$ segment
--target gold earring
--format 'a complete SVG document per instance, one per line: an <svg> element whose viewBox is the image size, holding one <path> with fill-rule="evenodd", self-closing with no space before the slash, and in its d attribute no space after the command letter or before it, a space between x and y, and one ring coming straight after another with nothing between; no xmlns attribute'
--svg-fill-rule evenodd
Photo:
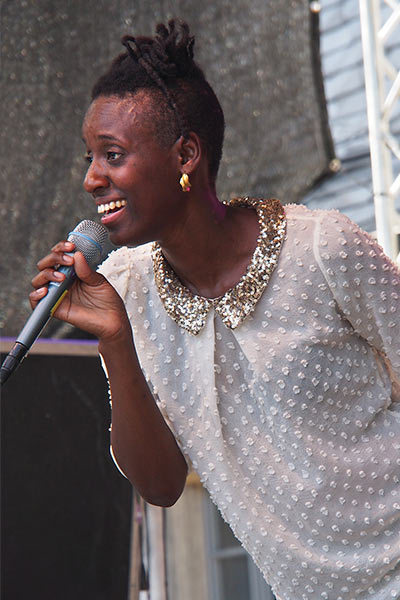
<svg viewBox="0 0 400 600"><path fill-rule="evenodd" d="M187 173L183 173L180 179L180 184L183 192L187 192L190 191L191 187L191 186L188 174Z"/></svg>

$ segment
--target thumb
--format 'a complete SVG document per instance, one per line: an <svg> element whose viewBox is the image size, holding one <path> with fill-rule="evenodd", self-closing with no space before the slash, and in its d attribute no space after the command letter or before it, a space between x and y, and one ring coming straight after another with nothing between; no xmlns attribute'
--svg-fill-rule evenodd
<svg viewBox="0 0 400 600"><path fill-rule="evenodd" d="M81 280L88 285L92 286L96 286L101 284L104 280L102 276L91 269L88 264L84 256L79 250L74 253L74 268L77 276Z"/></svg>

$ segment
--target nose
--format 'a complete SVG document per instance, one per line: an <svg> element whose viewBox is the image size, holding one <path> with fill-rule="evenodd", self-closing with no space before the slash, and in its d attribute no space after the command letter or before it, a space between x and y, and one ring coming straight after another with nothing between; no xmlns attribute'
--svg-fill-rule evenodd
<svg viewBox="0 0 400 600"><path fill-rule="evenodd" d="M84 179L83 186L86 191L91 194L101 193L101 191L109 186L109 181L107 176L103 169L101 169L100 165L93 160L92 161L89 166Z"/></svg>

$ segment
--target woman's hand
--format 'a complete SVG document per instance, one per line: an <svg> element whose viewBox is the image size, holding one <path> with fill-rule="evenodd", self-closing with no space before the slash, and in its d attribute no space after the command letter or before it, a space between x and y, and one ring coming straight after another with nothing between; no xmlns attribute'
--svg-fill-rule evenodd
<svg viewBox="0 0 400 600"><path fill-rule="evenodd" d="M93 271L88 265L82 253L78 251L71 256L65 253L74 251L75 245L67 241L61 241L54 246L49 254L37 263L39 273L32 279L32 285L35 289L29 297L32 308L47 294L47 285L50 281L59 282L63 280L65 276L61 273L56 271L56 266L74 266L77 278L63 300L55 311L54 316L94 335L105 342L126 338L130 333L130 326L122 300L118 294L102 275Z"/></svg>

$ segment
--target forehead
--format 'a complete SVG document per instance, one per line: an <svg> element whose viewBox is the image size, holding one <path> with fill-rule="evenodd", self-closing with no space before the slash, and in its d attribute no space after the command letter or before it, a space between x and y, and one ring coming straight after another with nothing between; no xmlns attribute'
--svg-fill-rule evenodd
<svg viewBox="0 0 400 600"><path fill-rule="evenodd" d="M82 129L83 136L85 139L89 136L105 136L130 137L133 133L137 134L139 130L143 133L148 130L151 122L148 118L149 113L154 110L154 102L150 95L142 91L132 95L128 95L123 97L113 96L101 96L95 99L89 107L84 118Z"/></svg>

